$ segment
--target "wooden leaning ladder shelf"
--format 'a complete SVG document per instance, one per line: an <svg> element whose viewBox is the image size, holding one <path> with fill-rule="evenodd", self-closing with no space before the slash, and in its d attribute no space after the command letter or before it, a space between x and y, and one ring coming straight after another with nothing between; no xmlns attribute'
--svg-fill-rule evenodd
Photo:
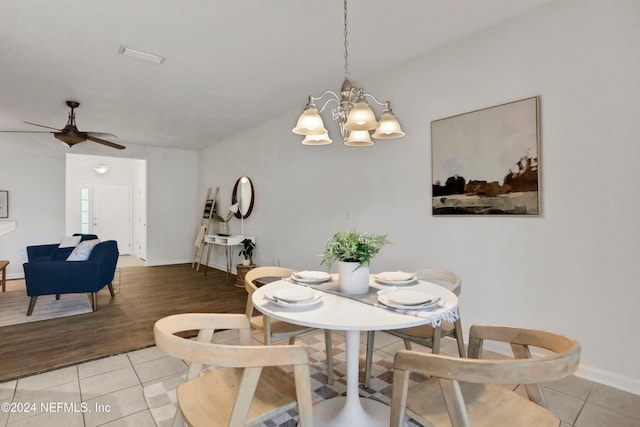
<svg viewBox="0 0 640 427"><path fill-rule="evenodd" d="M192 264L192 268L199 270L204 252L204 239L210 229L213 218L213 214L215 211L215 206L218 194L219 194L219 187L216 187L215 193L212 199L211 195L212 191L210 187L206 195L203 213L199 230L198 230L195 242L194 258Z"/></svg>

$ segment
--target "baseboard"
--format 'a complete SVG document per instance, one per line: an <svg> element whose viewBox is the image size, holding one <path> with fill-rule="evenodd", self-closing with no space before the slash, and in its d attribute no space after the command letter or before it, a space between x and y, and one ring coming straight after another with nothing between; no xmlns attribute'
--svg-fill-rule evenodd
<svg viewBox="0 0 640 427"><path fill-rule="evenodd" d="M592 381L635 394L640 396L640 380L635 378L631 378L599 369L587 366L581 364L575 373L576 376Z"/></svg>
<svg viewBox="0 0 640 427"><path fill-rule="evenodd" d="M194 261L191 259L187 259L165 260L151 260L147 259L146 261L145 259L145 266L159 266L168 265L192 263Z"/></svg>
<svg viewBox="0 0 640 427"><path fill-rule="evenodd" d="M584 364L580 363L577 369L574 373L575 376L634 394L640 395L640 380L635 378L631 378L597 368L591 367ZM506 356L513 357L509 346L505 344L494 342L485 342L484 347L487 350L502 354ZM539 352L533 351L534 355L539 356L544 356Z"/></svg>
<svg viewBox="0 0 640 427"><path fill-rule="evenodd" d="M145 266L157 266L179 264L183 264L187 263L189 264L193 263L193 259L187 260L178 260L170 261L172 260L156 261L151 261L147 260ZM217 264L216 262L210 263L208 264L209 268L212 268L226 272L226 265ZM230 274L237 274L236 269L234 264L231 270ZM201 262L200 267L201 269L207 267L207 263Z"/></svg>
<svg viewBox="0 0 640 427"><path fill-rule="evenodd" d="M207 265L210 267L210 268L214 268L223 271L221 272L226 272L226 265L223 265L215 263L211 263ZM230 273L234 275L236 275L237 274L236 267L232 265ZM207 266L203 262L202 266Z"/></svg>

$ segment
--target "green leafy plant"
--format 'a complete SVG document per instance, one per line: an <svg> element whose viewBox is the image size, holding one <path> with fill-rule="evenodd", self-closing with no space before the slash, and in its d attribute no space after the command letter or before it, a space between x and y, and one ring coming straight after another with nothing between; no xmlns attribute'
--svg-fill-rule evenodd
<svg viewBox="0 0 640 427"><path fill-rule="evenodd" d="M376 235L369 233L360 233L353 230L351 231L336 231L332 237L327 241L322 263L327 263L329 270L333 262L337 261L350 262L358 262L358 268L370 265L370 261L377 255L383 246L389 242L386 235Z"/></svg>
<svg viewBox="0 0 640 427"><path fill-rule="evenodd" d="M224 218L214 211L212 214L212 216L216 221L221 222L228 222L235 214L238 210L238 203L232 204L227 215L226 218Z"/></svg>
<svg viewBox="0 0 640 427"><path fill-rule="evenodd" d="M245 238L241 243L243 244L243 248L240 250L239 255L243 256L245 260L251 260L255 247L255 243L250 239L249 238Z"/></svg>

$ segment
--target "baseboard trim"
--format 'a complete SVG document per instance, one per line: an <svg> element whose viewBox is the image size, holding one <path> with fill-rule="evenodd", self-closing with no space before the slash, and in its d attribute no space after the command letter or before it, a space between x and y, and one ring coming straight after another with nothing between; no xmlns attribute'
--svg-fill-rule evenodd
<svg viewBox="0 0 640 427"><path fill-rule="evenodd" d="M574 373L575 376L634 394L640 395L640 380L623 376L619 374L596 368L580 363L577 369ZM508 345L504 345L496 342L485 342L484 349L511 357L513 356ZM542 353L533 351L534 355L542 356Z"/></svg>
<svg viewBox="0 0 640 427"><path fill-rule="evenodd" d="M162 266L167 265L192 263L194 261L191 259L187 259L165 260L148 260L148 258L145 262L145 266Z"/></svg>
<svg viewBox="0 0 640 427"><path fill-rule="evenodd" d="M575 373L576 376L605 385L631 393L638 395L640 395L640 380L623 376L618 374L587 366L581 364Z"/></svg>

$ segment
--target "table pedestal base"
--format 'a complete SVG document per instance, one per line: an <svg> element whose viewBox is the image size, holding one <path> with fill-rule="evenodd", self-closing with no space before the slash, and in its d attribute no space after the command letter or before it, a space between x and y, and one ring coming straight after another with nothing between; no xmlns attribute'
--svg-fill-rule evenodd
<svg viewBox="0 0 640 427"><path fill-rule="evenodd" d="M365 427L388 426L390 418L390 408L386 404L370 399L360 398L360 405L355 405L345 406L347 397L338 397L322 401L313 406L313 412L314 426L331 427Z"/></svg>
<svg viewBox="0 0 640 427"><path fill-rule="evenodd" d="M329 426L336 427L357 427L388 426L390 418L390 408L383 403L369 399L359 397L359 383L358 379L359 363L359 344L360 330L347 330L345 334L346 365L347 369L346 382L347 388L345 397L334 398L319 402L313 407L314 425L325 427Z"/></svg>

